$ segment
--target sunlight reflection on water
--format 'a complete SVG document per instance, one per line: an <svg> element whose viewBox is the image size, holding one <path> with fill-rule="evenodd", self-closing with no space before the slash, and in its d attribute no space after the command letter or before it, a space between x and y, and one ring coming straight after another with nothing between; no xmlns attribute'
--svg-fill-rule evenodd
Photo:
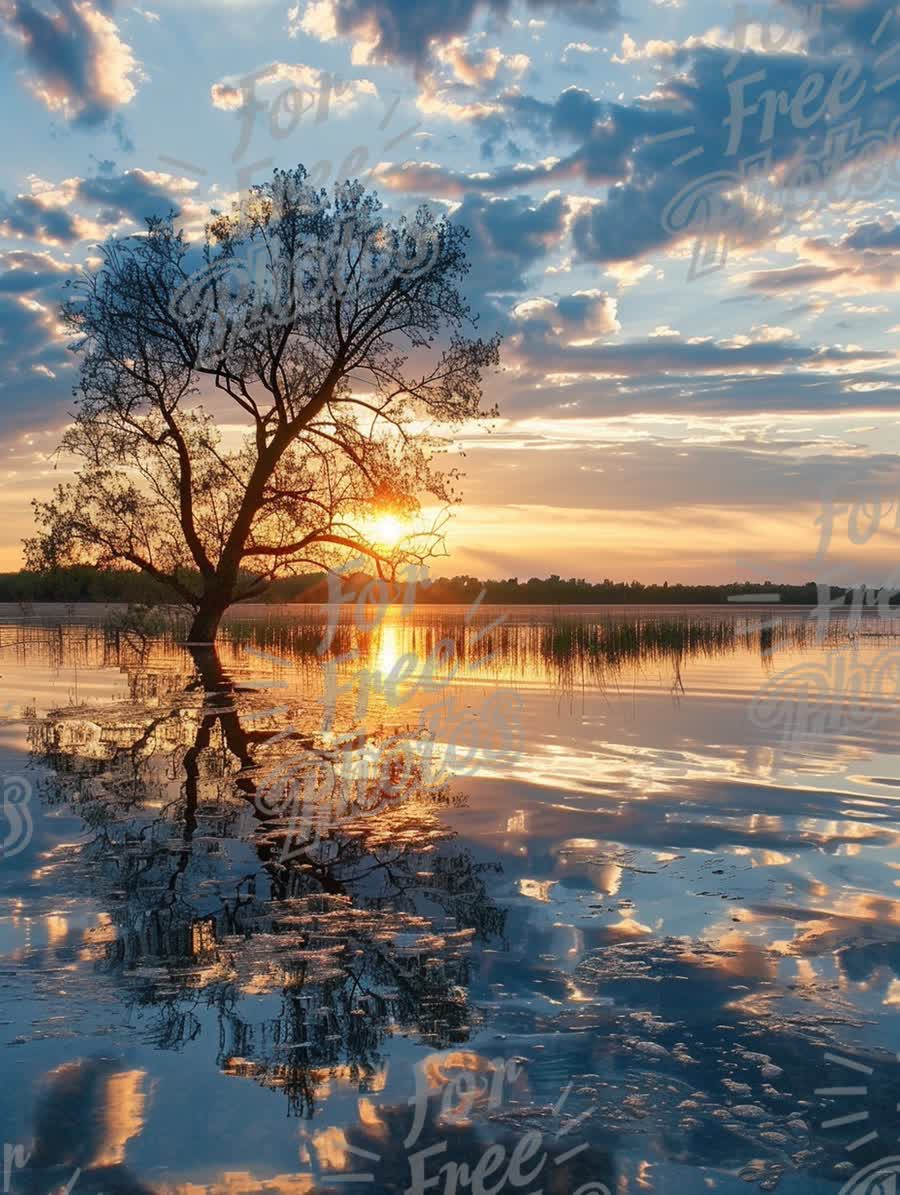
<svg viewBox="0 0 900 1195"><path fill-rule="evenodd" d="M346 1191L334 1176L372 1167L362 1190L404 1191L410 1184L409 1099L424 1082L422 1137L473 1167L492 1141L511 1151L531 1126L542 1125L548 1190L573 1191L591 1179L619 1192L650 1190L829 1190L888 1149L897 1132L896 1008L900 1001L896 687L801 694L810 715L799 736L778 678L801 665L828 679L839 653L864 670L892 648L894 625L873 620L852 640L837 619L824 644L803 615L780 611L781 625L761 631L766 612L521 609L480 639L491 610L467 627L461 609L422 607L367 630L344 620L331 653L315 654L321 630L309 611L249 610L232 619L214 660L186 652L175 635L144 638L85 621L61 630L42 615L0 621L3 774L27 772L34 784L34 840L23 854L0 862L0 1015L9 1080L0 1094L7 1141L36 1142L33 1159L16 1177L23 1191L60 1189L78 1166L80 1190ZM333 783L300 830L274 798L312 751ZM415 741L370 790L340 773L368 748ZM848 1085L830 1054L872 1069L859 1098L815 1094ZM497 1059L521 1069L494 1107L486 1094ZM753 715L767 691L786 702L787 722ZM321 735L330 667L337 694L333 735ZM570 1083L565 1114L578 1125L561 1138L551 1112ZM456 1117L443 1097L482 1092ZM822 1126L860 1112L866 1123ZM562 1161L569 1140L584 1150ZM353 744L335 755L335 734Z"/></svg>

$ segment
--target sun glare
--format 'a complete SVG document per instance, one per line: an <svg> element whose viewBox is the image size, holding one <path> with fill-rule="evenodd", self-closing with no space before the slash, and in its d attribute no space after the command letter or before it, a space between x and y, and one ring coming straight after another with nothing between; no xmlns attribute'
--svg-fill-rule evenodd
<svg viewBox="0 0 900 1195"><path fill-rule="evenodd" d="M394 548L407 533L407 528L399 518L390 514L382 514L371 523L371 532L373 540L381 547Z"/></svg>

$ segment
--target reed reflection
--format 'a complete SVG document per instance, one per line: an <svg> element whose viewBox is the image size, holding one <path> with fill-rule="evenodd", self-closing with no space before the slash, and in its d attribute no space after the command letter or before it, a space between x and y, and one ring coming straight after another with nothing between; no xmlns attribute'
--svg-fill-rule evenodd
<svg viewBox="0 0 900 1195"><path fill-rule="evenodd" d="M663 616L655 612L619 614L586 609L574 614L524 609L498 625L489 611L468 622L460 609L423 606L405 610L388 606L368 626L355 610L330 614L316 607L236 609L224 625L219 649L231 672L244 670L256 653L302 677L304 684L314 686L325 662L342 661L346 674L367 670L385 677L403 656L415 656L438 680L484 678L493 683L547 683L564 688L587 682L601 686L613 684L625 668L668 667L675 685L685 661L739 656L754 649L767 672L773 656L816 646L817 627L803 613L767 616L684 610ZM4 629L1 644L9 657L23 664L30 659L58 668L115 668L128 661L129 680L151 698L157 685L178 687L183 626L169 617L119 613L89 625L31 623ZM828 626L826 648L851 642L846 624L836 617ZM891 642L894 629L873 621L867 639ZM152 661L154 666L143 671L138 665Z"/></svg>

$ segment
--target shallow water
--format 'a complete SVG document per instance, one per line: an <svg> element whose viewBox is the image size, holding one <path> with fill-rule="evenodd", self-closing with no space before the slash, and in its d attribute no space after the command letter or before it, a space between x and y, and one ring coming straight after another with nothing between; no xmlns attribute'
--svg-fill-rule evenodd
<svg viewBox="0 0 900 1195"><path fill-rule="evenodd" d="M898 1152L897 1005L900 1001L900 940L897 704L900 624L869 617L854 627L836 616L820 636L805 611L544 609L482 610L422 606L377 620L345 609L324 653L318 612L250 608L231 620L215 657L154 626L133 634L112 611L0 610L0 766L4 778L5 855L0 861L0 1102L12 1189L81 1191L407 1191L567 1192L834 1191L869 1164Z"/></svg>

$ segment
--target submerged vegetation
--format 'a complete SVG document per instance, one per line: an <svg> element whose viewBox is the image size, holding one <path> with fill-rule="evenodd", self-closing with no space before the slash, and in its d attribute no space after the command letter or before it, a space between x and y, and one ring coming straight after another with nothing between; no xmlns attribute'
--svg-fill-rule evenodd
<svg viewBox="0 0 900 1195"><path fill-rule="evenodd" d="M796 617L774 619L746 616L608 616L604 617L555 615L540 630L539 653L546 668L562 686L571 685L578 675L602 684L604 679L613 679L627 664L635 667L663 663L672 667L675 687L681 687L680 666L683 660L699 657L713 657L755 648L766 665L775 650L801 649L810 646L821 632L812 621ZM836 621L824 630L827 642L847 642L847 627Z"/></svg>
<svg viewBox="0 0 900 1195"><path fill-rule="evenodd" d="M891 641L897 632L895 621L874 617L861 633L837 615L823 626L799 613L772 616L753 611L591 612L532 611L526 619L482 608L469 622L456 611L415 607L403 614L376 607L356 608L348 604L333 623L319 606L273 607L252 611L236 607L222 624L221 643L228 656L253 675L271 666L317 676L324 664L335 664L342 674L363 667L370 670L378 690L398 667L409 685L442 682L461 670L494 682L538 678L566 691L575 684L614 685L626 669L631 673L661 666L670 672L673 686L681 687L681 666L685 661L755 651L767 672L779 652L803 650L819 643L834 647L849 645L859 633L869 641ZM176 658L182 654L188 627L186 616L175 608L134 606L105 612L91 623L35 616L24 618L0 643L24 659L32 653L48 655L60 666L65 659L82 667L131 668L135 659Z"/></svg>
<svg viewBox="0 0 900 1195"><path fill-rule="evenodd" d="M600 661L609 665L630 660L648 659L652 660L686 654L714 654L733 649L739 643L743 643L750 632L745 626L732 620L662 618L594 621L575 618L557 617L543 631L541 649L544 657L555 662L576 658Z"/></svg>

